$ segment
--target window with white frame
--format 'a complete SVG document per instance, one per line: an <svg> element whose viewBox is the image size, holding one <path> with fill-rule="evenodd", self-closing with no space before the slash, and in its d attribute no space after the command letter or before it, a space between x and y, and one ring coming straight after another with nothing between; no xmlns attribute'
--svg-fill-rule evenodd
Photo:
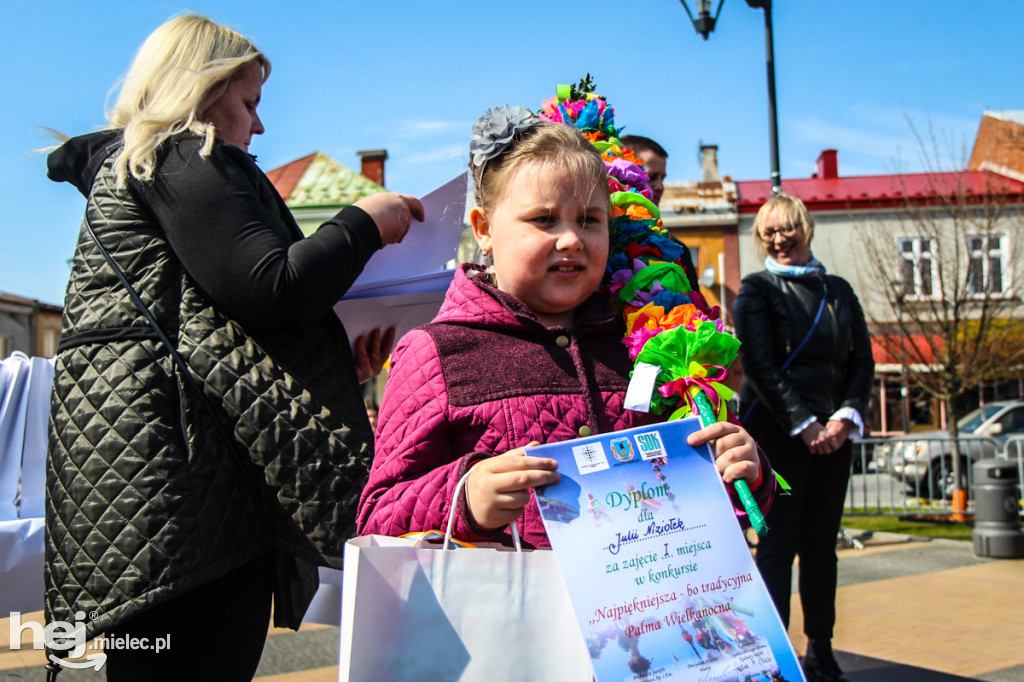
<svg viewBox="0 0 1024 682"><path fill-rule="evenodd" d="M902 237L897 239L900 258L900 281L902 285L904 295L917 298L929 298L935 295L934 287L935 275L934 269L936 265L933 253L934 239L926 237Z"/></svg>
<svg viewBox="0 0 1024 682"><path fill-rule="evenodd" d="M985 294L1002 295L1006 290L1004 262L1007 262L1007 245L1006 235L1000 234L995 235L969 236L967 240L969 262L968 279L968 284L971 295L980 296Z"/></svg>

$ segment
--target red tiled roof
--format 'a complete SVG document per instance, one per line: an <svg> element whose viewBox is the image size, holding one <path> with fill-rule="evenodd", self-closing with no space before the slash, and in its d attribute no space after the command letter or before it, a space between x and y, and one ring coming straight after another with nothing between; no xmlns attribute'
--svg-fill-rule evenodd
<svg viewBox="0 0 1024 682"><path fill-rule="evenodd" d="M994 194L1005 195L1024 201L1024 183L989 171L963 171L957 172L899 174L829 178L801 178L782 181L782 188L785 193L801 198L810 210L843 210L855 208L874 208L887 205L904 205L908 200L914 203L932 203L940 196L953 197L965 195L980 198ZM737 182L738 210L741 214L755 213L771 196L770 182L766 180Z"/></svg>
<svg viewBox="0 0 1024 682"><path fill-rule="evenodd" d="M286 202L318 152L314 152L304 157L269 171L265 174Z"/></svg>
<svg viewBox="0 0 1024 682"><path fill-rule="evenodd" d="M307 156L270 171L266 174L292 210L300 208L349 205L369 195L384 191L382 187L361 174L355 172L320 151Z"/></svg>
<svg viewBox="0 0 1024 682"><path fill-rule="evenodd" d="M1021 121L1021 112L987 112L983 115L967 167L972 170L987 169L1017 174L1024 173L1024 125Z"/></svg>

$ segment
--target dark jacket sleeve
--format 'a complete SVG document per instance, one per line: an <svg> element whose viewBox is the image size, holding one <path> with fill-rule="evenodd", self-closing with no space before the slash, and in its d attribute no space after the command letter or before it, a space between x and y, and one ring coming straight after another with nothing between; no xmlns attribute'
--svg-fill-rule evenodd
<svg viewBox="0 0 1024 682"><path fill-rule="evenodd" d="M744 278L732 312L737 335L741 343L740 354L745 378L757 394L761 405L771 413L787 434L814 416L776 365L773 344L773 314L769 284L756 274Z"/></svg>
<svg viewBox="0 0 1024 682"><path fill-rule="evenodd" d="M866 423L874 373L874 363L869 333L864 314L857 297L848 282L836 277L840 281L843 293L846 298L850 313L850 351L845 370L847 380L841 407L851 407L857 410Z"/></svg>
<svg viewBox="0 0 1024 682"><path fill-rule="evenodd" d="M137 195L158 220L183 267L212 301L244 326L251 329L270 328L300 324L323 314L344 294L382 242L372 218L360 209L349 205L310 236L304 239L274 188L247 154L235 147L218 142L209 157L199 156L201 140L187 137L177 141L161 156L152 182L136 184Z"/></svg>

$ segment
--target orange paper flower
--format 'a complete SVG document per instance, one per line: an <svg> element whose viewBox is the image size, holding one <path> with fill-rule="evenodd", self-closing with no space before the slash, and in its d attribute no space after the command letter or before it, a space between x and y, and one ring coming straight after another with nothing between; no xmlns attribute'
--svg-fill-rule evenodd
<svg viewBox="0 0 1024 682"><path fill-rule="evenodd" d="M689 327L694 318L700 313L697 308L693 303L676 306L661 320L661 326L666 329L681 326Z"/></svg>
<svg viewBox="0 0 1024 682"><path fill-rule="evenodd" d="M647 208L638 204L632 204L627 208L627 213L631 218L639 220L646 220L653 219L653 216Z"/></svg>
<svg viewBox="0 0 1024 682"><path fill-rule="evenodd" d="M627 334L631 334L638 326L650 329L656 329L660 327L659 322L665 313L664 307L656 305L652 303L648 303L634 313L626 315Z"/></svg>

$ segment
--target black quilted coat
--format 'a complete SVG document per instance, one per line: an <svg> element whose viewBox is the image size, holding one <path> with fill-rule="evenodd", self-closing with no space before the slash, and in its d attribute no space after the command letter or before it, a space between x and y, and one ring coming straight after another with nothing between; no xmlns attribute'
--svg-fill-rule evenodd
<svg viewBox="0 0 1024 682"><path fill-rule="evenodd" d="M153 183L117 188L110 165L121 136L112 131L72 139L50 156L50 179L72 182L88 199L85 219L190 368L176 364L82 226L67 292L51 410L51 431L47 475L45 603L47 621L73 621L76 610L86 612L89 637L189 590L226 574L263 554L275 554L275 621L296 628L315 586L314 563L340 567L342 542L354 532L354 510L372 455L372 439L344 329L328 306L292 324L263 327L238 324L204 293L171 245L172 229L163 215L176 215L178 179L194 172L213 203L245 201L249 228L286 245L297 243L302 236L279 195L249 156L218 141L209 160L198 155L200 140L187 135L172 139L161 151ZM367 214L349 207L350 226L335 224L329 229L374 235L377 240L353 256L355 273L345 273L324 298L337 301L380 241ZM185 228L205 238L213 226L191 217ZM223 187L204 175L215 166L227 179ZM305 239L322 252L328 240ZM336 270L344 254L329 254Z"/></svg>

